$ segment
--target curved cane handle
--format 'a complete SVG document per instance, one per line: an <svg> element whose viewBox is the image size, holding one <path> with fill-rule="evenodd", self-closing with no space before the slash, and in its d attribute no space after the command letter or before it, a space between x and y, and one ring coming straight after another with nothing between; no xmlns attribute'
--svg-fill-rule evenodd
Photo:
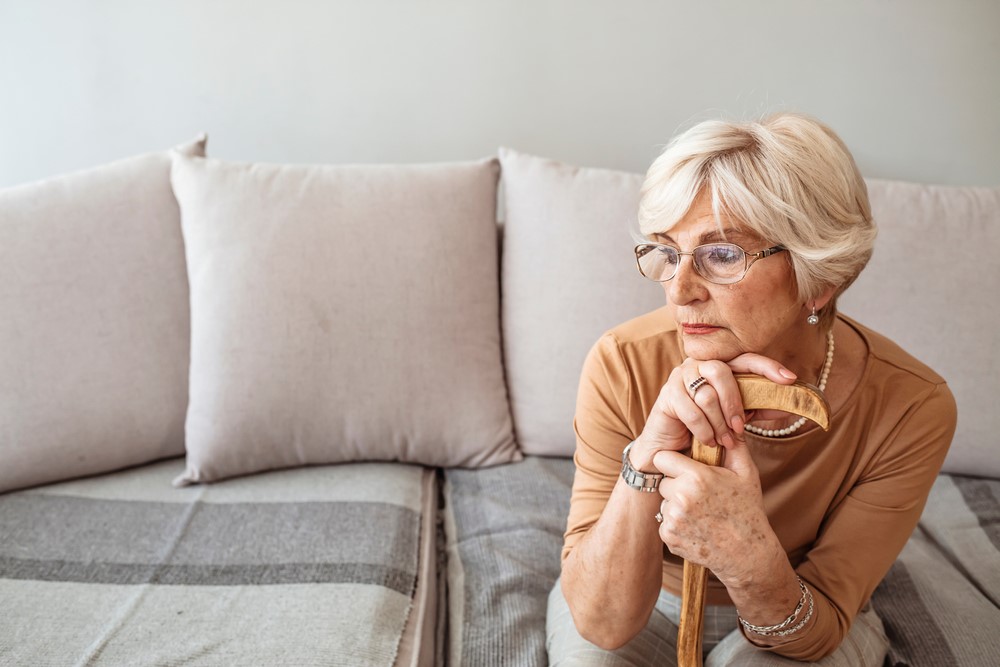
<svg viewBox="0 0 1000 667"><path fill-rule="evenodd" d="M825 430L829 430L830 412L829 405L821 392L811 385L800 382L789 385L779 385L761 376L749 374L737 374L736 378L745 410L773 409L792 413L812 420ZM678 667L701 667L704 612L708 571L702 566L685 560L683 567L683 587L677 649ZM708 446L692 438L692 459L713 466L721 465L725 451L723 447Z"/></svg>

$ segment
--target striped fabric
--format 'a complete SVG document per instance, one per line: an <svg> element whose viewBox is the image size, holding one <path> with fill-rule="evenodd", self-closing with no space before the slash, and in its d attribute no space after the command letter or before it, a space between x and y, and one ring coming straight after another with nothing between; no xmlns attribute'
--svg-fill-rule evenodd
<svg viewBox="0 0 1000 667"><path fill-rule="evenodd" d="M0 665L216 665L239 664L310 665L393 665L413 604L422 527L427 530L434 493L433 472L400 464L357 464L288 470L177 490L169 485L184 463L174 460L110 475L0 495ZM450 665L547 665L544 630L547 596L559 573L559 556L573 473L571 460L529 457L523 462L474 471L446 470L444 518L448 561L448 661ZM887 664L896 667L1000 665L1000 481L942 475L933 489L919 527L872 599L892 643Z"/></svg>
<svg viewBox="0 0 1000 667"><path fill-rule="evenodd" d="M449 647L450 665L510 665L543 667L548 664L545 649L545 617L548 594L559 574L559 558L574 469L572 460L528 457L523 462L475 471L448 470L444 490L448 559ZM891 667L982 667L1000 664L1000 481L941 475L934 487L919 526L871 601L884 623L891 645L887 664Z"/></svg>
<svg viewBox="0 0 1000 667"><path fill-rule="evenodd" d="M872 602L882 619L891 643L888 664L895 667L986 666L1000 665L1000 481L941 474L934 485L919 526L873 596Z"/></svg>
<svg viewBox="0 0 1000 667"><path fill-rule="evenodd" d="M177 490L169 482L183 470L183 460L177 459L127 471L0 496L0 665L392 665L413 604L425 496L433 493L433 471L401 464L357 464L288 470Z"/></svg>
<svg viewBox="0 0 1000 667"><path fill-rule="evenodd" d="M545 645L546 607L549 593L559 574L561 552L574 469L571 459L527 457L522 462L472 471L452 469L445 472L445 523L447 550L449 636L448 665L486 667L505 665L524 667L547 664Z"/></svg>

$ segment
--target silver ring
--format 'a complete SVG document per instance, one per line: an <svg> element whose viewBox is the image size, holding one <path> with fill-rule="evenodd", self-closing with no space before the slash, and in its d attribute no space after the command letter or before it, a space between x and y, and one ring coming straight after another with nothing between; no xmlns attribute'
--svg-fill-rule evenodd
<svg viewBox="0 0 1000 667"><path fill-rule="evenodd" d="M657 523L662 523L663 519L663 517L662 513L658 511L655 515L654 518L656 519Z"/></svg>
<svg viewBox="0 0 1000 667"><path fill-rule="evenodd" d="M699 376L686 387L690 396L693 400L698 390L708 382L704 376Z"/></svg>

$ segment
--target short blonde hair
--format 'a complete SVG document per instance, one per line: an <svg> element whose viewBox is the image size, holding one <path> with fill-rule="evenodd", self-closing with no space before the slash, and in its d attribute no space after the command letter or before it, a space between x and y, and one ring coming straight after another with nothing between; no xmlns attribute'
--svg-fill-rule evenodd
<svg viewBox="0 0 1000 667"><path fill-rule="evenodd" d="M833 299L820 311L825 328L833 324L837 298L856 278L870 258L876 234L865 183L847 147L831 129L817 120L801 114L782 112L754 122L703 121L674 138L649 169L642 187L638 218L641 233L647 238L667 231L681 220L703 188L709 188L713 210L721 228L720 213L724 213L770 242L779 243L788 249L800 299L806 303L831 286L836 288Z"/></svg>

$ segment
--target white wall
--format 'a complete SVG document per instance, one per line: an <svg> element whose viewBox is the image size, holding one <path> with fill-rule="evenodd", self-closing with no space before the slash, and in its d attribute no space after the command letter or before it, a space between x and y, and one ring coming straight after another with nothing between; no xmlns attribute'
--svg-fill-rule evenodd
<svg viewBox="0 0 1000 667"><path fill-rule="evenodd" d="M0 187L168 146L208 130L210 155L233 159L302 162L438 161L479 157L505 145L583 165L642 171L676 129L708 116L746 117L777 109L798 109L818 116L842 134L867 176L953 184L1000 185L1000 1L884 0L661 1L621 0L328 0L323 2L239 0L0 0Z"/></svg>

